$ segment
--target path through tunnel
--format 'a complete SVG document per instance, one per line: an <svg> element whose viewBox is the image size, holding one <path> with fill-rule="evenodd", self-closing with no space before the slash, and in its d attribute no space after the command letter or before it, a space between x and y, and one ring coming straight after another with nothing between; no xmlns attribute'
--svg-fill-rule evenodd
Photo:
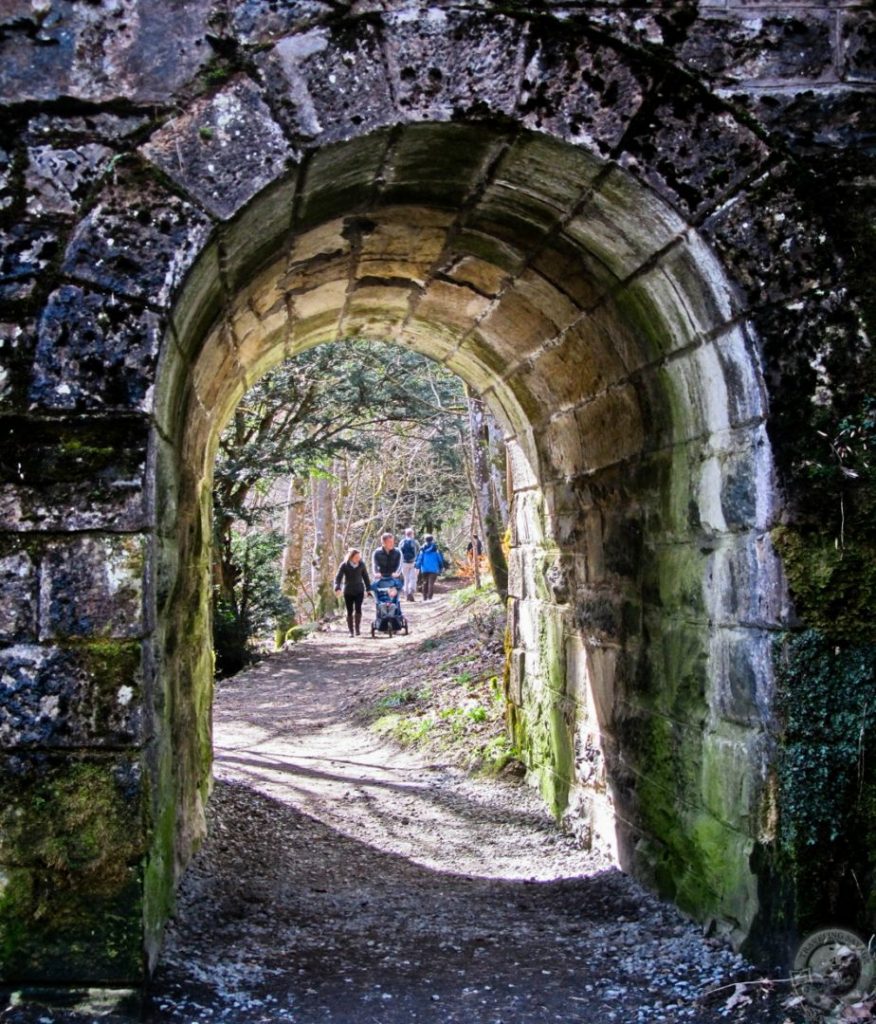
<svg viewBox="0 0 876 1024"><path fill-rule="evenodd" d="M714 917L737 942L748 936L759 909L750 861L766 757L771 675L767 644L782 612L782 580L765 531L772 519L772 472L759 370L730 288L712 252L680 216L618 166L540 135L468 124L422 124L373 133L314 151L294 175L271 186L203 250L174 309L157 385L154 443L157 472L156 642L160 715L153 748L157 821L150 862L176 868L147 876L146 907L167 906L174 877L200 834L209 786L212 670L209 630L210 470L219 432L247 388L271 366L313 345L350 337L390 342L439 360L483 396L507 434L513 481L507 691L509 727L548 805L584 842L607 846L623 864L699 917Z"/></svg>

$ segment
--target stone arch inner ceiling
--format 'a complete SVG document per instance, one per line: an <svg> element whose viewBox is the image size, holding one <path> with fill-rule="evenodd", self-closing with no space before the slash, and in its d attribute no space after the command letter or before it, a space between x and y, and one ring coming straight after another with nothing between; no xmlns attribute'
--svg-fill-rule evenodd
<svg viewBox="0 0 876 1024"><path fill-rule="evenodd" d="M760 373L730 287L715 257L693 229L652 192L610 162L544 136L477 125L428 123L372 134L314 151L298 174L266 189L201 256L174 310L156 395L161 557L158 561L159 649L165 650L165 684L175 689L172 749L183 821L176 854L181 862L200 817L209 753L208 555L210 473L217 433L247 388L271 365L309 346L346 337L364 337L408 346L446 364L485 397L510 436L515 493L511 559L509 723L547 802L585 838L612 846L626 865L694 911L714 913L741 940L758 911L754 876L749 869L771 688L768 641L782 611L781 573L764 533L772 518L772 474Z"/></svg>

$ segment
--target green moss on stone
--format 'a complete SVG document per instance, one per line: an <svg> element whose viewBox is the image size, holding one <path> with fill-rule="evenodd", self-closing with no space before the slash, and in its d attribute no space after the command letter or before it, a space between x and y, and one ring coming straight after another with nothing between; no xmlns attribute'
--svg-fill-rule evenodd
<svg viewBox="0 0 876 1024"><path fill-rule="evenodd" d="M134 983L142 980L142 881L140 865L145 841L137 764L125 758L99 761L55 760L33 754L26 763L21 757L6 757L0 782L0 860L4 881L0 895L0 979L5 980L94 981L101 984Z"/></svg>
<svg viewBox="0 0 876 1024"><path fill-rule="evenodd" d="M840 547L836 538L819 532L795 530L785 526L772 531L773 542L780 555L799 614L807 624L828 636L855 642L876 641L876 616L872 613L876 603L876 546L863 540L851 539Z"/></svg>
<svg viewBox="0 0 876 1024"><path fill-rule="evenodd" d="M132 765L85 761L61 762L45 767L35 760L28 775L21 777L15 765L7 765L0 782L0 862L37 866L56 871L90 876L95 892L114 889L123 866L136 860L143 852L140 799L136 772L132 772Z"/></svg>

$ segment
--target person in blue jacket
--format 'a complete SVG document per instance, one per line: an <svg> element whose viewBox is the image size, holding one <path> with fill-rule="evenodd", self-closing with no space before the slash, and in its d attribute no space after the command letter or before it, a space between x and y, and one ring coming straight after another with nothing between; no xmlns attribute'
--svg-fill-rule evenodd
<svg viewBox="0 0 876 1024"><path fill-rule="evenodd" d="M416 557L415 566L419 571L422 584L424 601L430 600L434 595L434 586L437 576L445 567L444 559L431 534L427 534L423 539L423 545Z"/></svg>

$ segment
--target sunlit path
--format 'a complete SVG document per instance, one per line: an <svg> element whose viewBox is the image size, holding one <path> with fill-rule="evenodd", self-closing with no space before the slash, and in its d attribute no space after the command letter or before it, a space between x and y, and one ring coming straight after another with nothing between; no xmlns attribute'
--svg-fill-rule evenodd
<svg viewBox="0 0 876 1024"><path fill-rule="evenodd" d="M411 636L394 640L352 640L342 631L320 633L242 675L219 684L215 711L216 789L211 806L211 835L182 884L180 912L154 985L149 1020L187 1023L210 1020L402 1024L413 1021L522 1024L550 1021L720 1021L726 997L705 995L711 988L748 974L744 963L724 948L704 942L699 931L607 863L581 849L557 829L534 791L519 782L469 780L457 769L385 743L363 724L359 713L425 640L453 627L459 616L446 597L410 608ZM741 1020L781 1021L760 1002Z"/></svg>

